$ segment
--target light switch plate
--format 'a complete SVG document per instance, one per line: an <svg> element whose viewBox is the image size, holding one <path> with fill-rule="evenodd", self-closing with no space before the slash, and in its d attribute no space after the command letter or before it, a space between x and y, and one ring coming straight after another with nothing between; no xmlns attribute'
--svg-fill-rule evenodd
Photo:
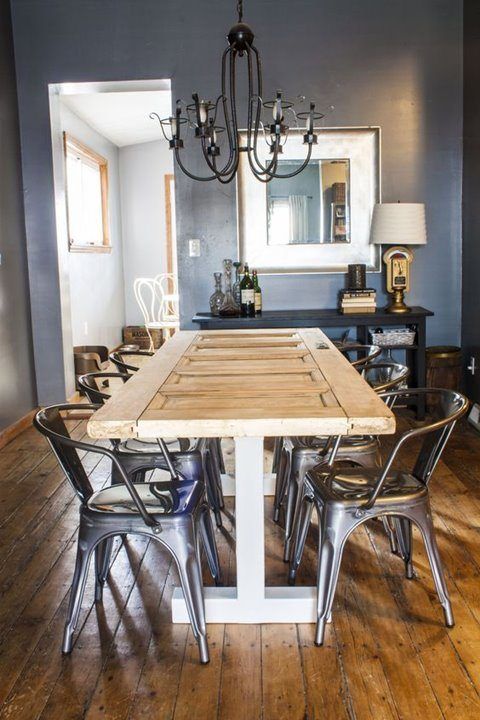
<svg viewBox="0 0 480 720"><path fill-rule="evenodd" d="M189 242L189 256L192 257L200 257L201 253L200 243L200 239L190 239Z"/></svg>

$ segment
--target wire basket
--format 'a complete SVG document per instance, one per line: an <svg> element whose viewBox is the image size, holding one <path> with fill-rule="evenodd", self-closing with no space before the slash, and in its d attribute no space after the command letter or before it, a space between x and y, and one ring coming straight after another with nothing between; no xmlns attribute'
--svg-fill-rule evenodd
<svg viewBox="0 0 480 720"><path fill-rule="evenodd" d="M414 344L417 331L408 329L393 329L391 330L385 330L381 332L376 331L370 332L371 342L375 345L380 347L405 345L409 346Z"/></svg>

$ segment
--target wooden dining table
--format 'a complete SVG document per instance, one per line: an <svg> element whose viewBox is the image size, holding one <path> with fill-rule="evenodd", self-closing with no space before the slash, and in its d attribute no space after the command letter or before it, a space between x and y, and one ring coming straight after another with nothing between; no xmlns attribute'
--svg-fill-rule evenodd
<svg viewBox="0 0 480 720"><path fill-rule="evenodd" d="M230 623L311 622L316 620L314 587L270 587L265 582L264 494L272 494L274 476L264 476L264 438L290 436L382 435L395 432L395 416L319 328L221 331L179 331L160 348L153 357L92 416L87 426L91 438L152 438L233 437L235 444L235 479L224 477L226 490L231 483L235 496L235 530L237 573L236 587L205 587L206 622ZM172 600L173 622L189 622L181 590L176 588Z"/></svg>

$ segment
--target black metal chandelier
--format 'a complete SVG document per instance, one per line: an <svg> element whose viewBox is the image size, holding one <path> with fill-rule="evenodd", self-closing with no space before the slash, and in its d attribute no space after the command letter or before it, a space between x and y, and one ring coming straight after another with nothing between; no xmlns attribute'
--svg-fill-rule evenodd
<svg viewBox="0 0 480 720"><path fill-rule="evenodd" d="M281 91L277 91L275 100L263 101L261 61L257 48L253 45L254 35L251 29L243 20L243 1L237 0L238 21L228 32L228 46L222 54L222 80L221 93L215 102L201 100L196 92L192 95L193 103L188 105L181 100L177 100L175 116L161 119L157 113L151 113L150 117L159 121L164 136L173 152L179 167L190 178L200 181L218 180L225 184L232 181L238 169L240 152L247 152L250 167L257 179L265 183L275 178L290 178L300 173L307 165L311 157L312 147L317 141L314 123L324 115L315 111L315 105L312 101L307 112L295 112L294 103L284 100ZM294 170L286 174L277 173L278 162L290 129L285 120L286 112L291 115L297 128L300 121L306 125L302 143L308 147L305 160ZM236 88L236 65L238 57L246 57L248 73L248 95L246 141L246 147L239 146ZM194 129L195 136L200 142L203 156L210 172L207 176L198 176L186 169L181 157L181 151L184 146L181 128L185 125ZM222 167L219 163L220 151L219 136L226 132L228 157ZM259 158L258 143L260 134L269 148L270 158L263 164ZM262 122L262 116L267 109L273 117L273 122ZM218 124L220 111L223 115L224 125Z"/></svg>

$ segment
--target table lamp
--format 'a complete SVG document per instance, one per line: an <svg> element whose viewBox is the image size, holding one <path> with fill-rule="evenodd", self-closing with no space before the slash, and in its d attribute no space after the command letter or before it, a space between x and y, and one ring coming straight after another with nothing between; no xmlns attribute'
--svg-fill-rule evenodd
<svg viewBox="0 0 480 720"><path fill-rule="evenodd" d="M403 245L424 245L427 241L425 214L425 205L418 203L399 203L383 203L375 205L372 219L371 234L371 243L394 246L387 249L382 257L387 269L386 285L387 291L393 295L390 304L384 309L391 313L405 313L411 309L404 303L404 293L410 290L410 265L413 260L413 251Z"/></svg>

